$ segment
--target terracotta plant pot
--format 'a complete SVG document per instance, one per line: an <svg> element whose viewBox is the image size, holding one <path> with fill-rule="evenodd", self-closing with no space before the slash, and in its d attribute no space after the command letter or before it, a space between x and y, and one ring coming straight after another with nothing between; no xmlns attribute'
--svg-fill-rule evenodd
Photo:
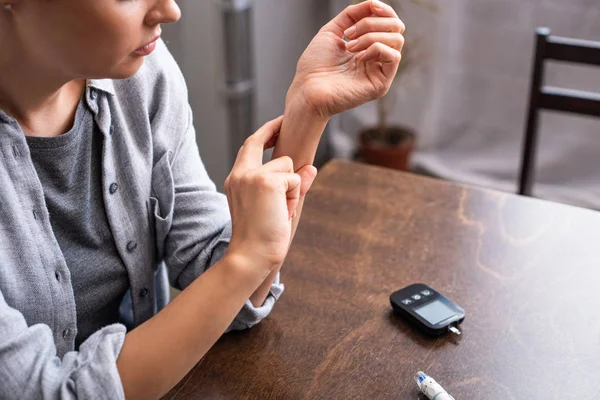
<svg viewBox="0 0 600 400"><path fill-rule="evenodd" d="M408 171L410 167L410 158L415 147L416 137L415 133L409 128L398 126L393 126L388 128L384 136L379 128L372 128L364 131L359 134L360 146L358 150L358 154L361 160L367 163L399 170Z"/></svg>

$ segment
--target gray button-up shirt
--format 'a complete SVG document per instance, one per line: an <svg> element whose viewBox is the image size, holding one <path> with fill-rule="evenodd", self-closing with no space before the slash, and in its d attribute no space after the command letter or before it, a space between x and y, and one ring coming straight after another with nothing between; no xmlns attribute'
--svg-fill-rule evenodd
<svg viewBox="0 0 600 400"><path fill-rule="evenodd" d="M184 79L177 65L163 43L159 42L157 51L147 58L141 70L133 78L118 81L106 80L88 81L85 99L104 138L102 160L103 199L110 228L129 277L130 289L121 307L123 321L131 329L147 320L168 303L168 279L175 288L184 289L224 255L231 235L230 217L225 196L217 192L200 159ZM70 273L52 230L41 184L34 168L23 132L15 121L0 110L0 398L125 398L116 364L126 331L125 325L117 324L106 327L92 334L75 353L76 310ZM283 289L277 278L264 305L255 309L249 300L229 329L245 329L257 323L269 313Z"/></svg>

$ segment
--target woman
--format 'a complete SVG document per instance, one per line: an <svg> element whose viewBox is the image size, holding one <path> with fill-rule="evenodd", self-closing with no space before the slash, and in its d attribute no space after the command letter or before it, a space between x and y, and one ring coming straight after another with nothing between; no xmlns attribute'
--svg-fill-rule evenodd
<svg viewBox="0 0 600 400"><path fill-rule="evenodd" d="M226 182L227 198L217 193L199 158L185 84L178 67L159 38L161 24L178 21L181 13L173 0L0 0L0 212L0 398L157 398L168 392L203 356L226 330L249 328L266 316L283 289L278 276L300 216L304 197L316 175L312 162L320 136L330 116L386 94L397 69L403 44L403 25L391 7L373 0L349 7L319 32L299 61L297 73L287 95L284 117L268 123L246 141ZM165 263L168 267L170 284L184 291L167 306ZM276 144L272 162L262 165L263 150Z"/></svg>

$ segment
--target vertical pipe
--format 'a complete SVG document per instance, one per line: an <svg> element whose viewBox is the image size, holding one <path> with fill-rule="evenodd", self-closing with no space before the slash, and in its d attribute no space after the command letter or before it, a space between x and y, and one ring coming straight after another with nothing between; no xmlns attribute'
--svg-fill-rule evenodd
<svg viewBox="0 0 600 400"><path fill-rule="evenodd" d="M229 123L231 160L234 161L238 151L247 137L252 134L255 126L255 86L253 66L253 59L252 0L220 0L223 28L225 67L225 92L228 109L228 125Z"/></svg>

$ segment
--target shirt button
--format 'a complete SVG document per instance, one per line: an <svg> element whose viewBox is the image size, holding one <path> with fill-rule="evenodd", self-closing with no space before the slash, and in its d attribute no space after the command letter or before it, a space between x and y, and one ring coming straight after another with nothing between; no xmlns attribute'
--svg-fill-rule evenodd
<svg viewBox="0 0 600 400"><path fill-rule="evenodd" d="M58 271L55 271L55 277L58 282L60 282L60 275Z"/></svg>
<svg viewBox="0 0 600 400"><path fill-rule="evenodd" d="M145 297L148 295L149 291L147 288L142 288L144 289L141 289L139 293L140 297L144 298Z"/></svg>
<svg viewBox="0 0 600 400"><path fill-rule="evenodd" d="M92 100L96 100L97 96L97 92L94 90L90 90L90 97Z"/></svg>
<svg viewBox="0 0 600 400"><path fill-rule="evenodd" d="M133 241L130 241L127 245L126 247L128 252L133 252L137 247L137 242Z"/></svg>
<svg viewBox="0 0 600 400"><path fill-rule="evenodd" d="M64 329L62 335L65 340L69 337L70 333L70 329L68 328Z"/></svg>
<svg viewBox="0 0 600 400"><path fill-rule="evenodd" d="M110 194L115 194L118 189L118 184L115 182L110 185L109 190Z"/></svg>
<svg viewBox="0 0 600 400"><path fill-rule="evenodd" d="M114 131L114 125L111 125L109 130L109 134L112 135Z"/></svg>

